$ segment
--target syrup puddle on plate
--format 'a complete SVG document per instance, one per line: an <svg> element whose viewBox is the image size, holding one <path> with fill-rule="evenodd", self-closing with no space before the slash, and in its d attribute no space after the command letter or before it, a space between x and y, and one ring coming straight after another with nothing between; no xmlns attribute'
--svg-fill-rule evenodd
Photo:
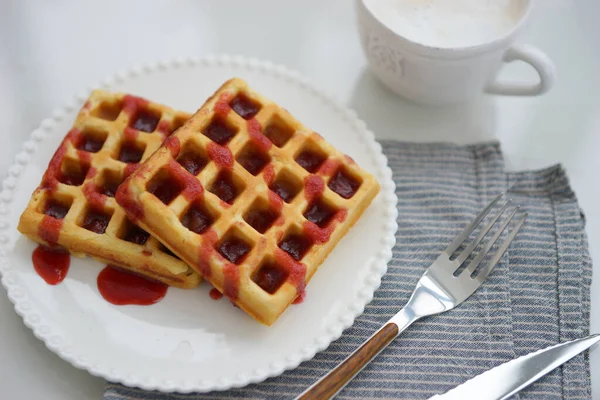
<svg viewBox="0 0 600 400"><path fill-rule="evenodd" d="M215 288L212 288L209 293L209 296L214 300L220 300L223 296L224 295Z"/></svg>
<svg viewBox="0 0 600 400"><path fill-rule="evenodd" d="M99 274L97 278L97 285L100 293L105 300L114 305L138 305L147 306L157 303L165 297L168 285L126 271L108 264ZM70 265L70 254L63 249L54 249L40 245L33 251L32 258L34 268L40 277L47 283L51 285L56 285L62 282L67 275ZM213 300L220 300L224 295L215 288L211 288L209 295ZM306 292L302 291L292 304L301 304L304 300Z"/></svg>
<svg viewBox="0 0 600 400"><path fill-rule="evenodd" d="M105 300L114 305L152 305L163 299L166 294L168 286L162 282L153 281L138 275L124 271L109 265L102 270L98 276L97 283L99 291Z"/></svg>
<svg viewBox="0 0 600 400"><path fill-rule="evenodd" d="M64 250L54 249L40 245L33 251L32 258L34 268L40 277L47 283L51 285L56 285L62 282L67 275L70 265L70 254Z"/></svg>
<svg viewBox="0 0 600 400"><path fill-rule="evenodd" d="M112 266L107 266L98 274L97 283L99 291L105 300L114 305L141 305L145 306L155 304L164 298L168 288L166 284L148 279ZM70 265L70 254L62 248L55 249L40 245L32 252L32 260L35 271L48 285L56 285L62 282L67 275Z"/></svg>

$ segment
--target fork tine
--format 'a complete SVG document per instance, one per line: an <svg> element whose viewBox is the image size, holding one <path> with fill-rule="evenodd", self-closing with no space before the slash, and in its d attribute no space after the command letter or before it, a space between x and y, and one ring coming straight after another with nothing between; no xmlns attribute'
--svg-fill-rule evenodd
<svg viewBox="0 0 600 400"><path fill-rule="evenodd" d="M481 269L475 278L482 283L492 271L508 248L520 230L523 224L526 219L528 214L526 212L519 220L516 225L513 229L509 234L500 247L486 266Z"/></svg>
<svg viewBox="0 0 600 400"><path fill-rule="evenodd" d="M475 270L488 253L500 236L504 231L519 210L519 206L517 206L506 219L498 230L494 235L484 246L477 255L468 265L465 269L462 274L466 274L471 275Z"/></svg>
<svg viewBox="0 0 600 400"><path fill-rule="evenodd" d="M500 193L497 197L490 202L474 220L455 240L451 243L445 251L450 257L460 246L480 223L494 206L496 205L499 200L503 197L504 193Z"/></svg>
<svg viewBox="0 0 600 400"><path fill-rule="evenodd" d="M513 202L509 199L503 207L489 223L488 225L483 228L478 235L461 253L454 261L460 266L469 256L472 252L487 234L495 224L508 208L511 204Z"/></svg>

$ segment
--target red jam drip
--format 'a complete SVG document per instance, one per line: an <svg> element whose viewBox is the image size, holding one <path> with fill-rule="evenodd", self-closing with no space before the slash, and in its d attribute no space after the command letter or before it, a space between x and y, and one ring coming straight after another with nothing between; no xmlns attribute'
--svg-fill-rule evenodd
<svg viewBox="0 0 600 400"><path fill-rule="evenodd" d="M318 171L318 173L322 175L329 176L333 175L334 173L339 167L341 163L338 159L328 158L321 166Z"/></svg>
<svg viewBox="0 0 600 400"><path fill-rule="evenodd" d="M131 224L123 240L133 243L141 245L145 244L149 237L149 233L144 230L136 225Z"/></svg>
<svg viewBox="0 0 600 400"><path fill-rule="evenodd" d="M232 263L226 263L223 268L224 282L224 294L232 300L236 300L238 298L239 288L239 270L238 266Z"/></svg>
<svg viewBox="0 0 600 400"><path fill-rule="evenodd" d="M145 249L143 251L142 249L142 254L145 256L149 256L153 255L153 252L149 250Z"/></svg>
<svg viewBox="0 0 600 400"><path fill-rule="evenodd" d="M175 181L179 187L184 189L180 193L184 196L183 197L190 201L202 198L203 197L204 189L203 187L196 177L193 176L182 170L178 167L178 163L174 160L170 160L168 165L169 173L171 180Z"/></svg>
<svg viewBox="0 0 600 400"><path fill-rule="evenodd" d="M203 277L211 277L211 270L209 261L212 254L215 250L215 248L218 238L216 233L213 229L209 228L205 232L202 237L200 248L199 247L198 269Z"/></svg>
<svg viewBox="0 0 600 400"><path fill-rule="evenodd" d="M262 132L260 123L255 119L251 119L247 121L247 128L249 136L253 143L257 146L260 151L267 152L273 144Z"/></svg>
<svg viewBox="0 0 600 400"><path fill-rule="evenodd" d="M332 233L335 227L335 223L331 223L327 226L323 228L309 221L305 221L303 225L303 230L305 235L314 243L321 244L325 243L329 240ZM340 209L335 215L332 219L334 221L343 222L347 215L347 209Z"/></svg>
<svg viewBox="0 0 600 400"><path fill-rule="evenodd" d="M328 186L331 190L335 192L345 199L350 199L357 191L360 186L360 182L350 176L340 169L331 179L328 184Z"/></svg>
<svg viewBox="0 0 600 400"><path fill-rule="evenodd" d="M125 142L122 146L119 155L118 159L122 162L127 163L137 163L141 161L145 149L140 149L135 143L129 142Z"/></svg>
<svg viewBox="0 0 600 400"><path fill-rule="evenodd" d="M149 105L149 101L143 98L131 95L125 95L123 99L123 110L132 120L135 115L138 109L145 108Z"/></svg>
<svg viewBox="0 0 600 400"><path fill-rule="evenodd" d="M269 188L280 197L287 203L289 203L295 198L299 191L296 185L289 181L282 179L277 179Z"/></svg>
<svg viewBox="0 0 600 400"><path fill-rule="evenodd" d="M287 280L288 276L288 271L277 265L272 263L267 263L262 266L253 277L253 281L260 287L265 291L270 294L275 293L283 284Z"/></svg>
<svg viewBox="0 0 600 400"><path fill-rule="evenodd" d="M227 116L231 108L229 104L233 96L233 94L229 93L222 93L219 98L217 102L215 103L214 110L216 115L223 119Z"/></svg>
<svg viewBox="0 0 600 400"><path fill-rule="evenodd" d="M98 210L91 209L87 213L84 219L83 228L98 234L103 234L107 227L111 217L103 212Z"/></svg>
<svg viewBox="0 0 600 400"><path fill-rule="evenodd" d="M269 209L253 209L248 212L244 217L245 221L257 231L262 234L266 232L273 224L279 216L279 214Z"/></svg>
<svg viewBox="0 0 600 400"><path fill-rule="evenodd" d="M90 168L91 158L91 153L80 150L77 151L77 152L79 160L80 160L80 165L82 166L82 170L87 169L88 169L88 172L86 173L87 177L92 178L96 173L97 172L95 168L91 167Z"/></svg>
<svg viewBox="0 0 600 400"><path fill-rule="evenodd" d="M295 261L300 261L312 246L311 240L307 237L303 235L299 234L289 234L279 243L279 247L291 256Z"/></svg>
<svg viewBox="0 0 600 400"><path fill-rule="evenodd" d="M92 153L96 153L101 150L105 142L105 138L97 138L90 135L83 135L81 141L77 147L80 151L81 150Z"/></svg>
<svg viewBox="0 0 600 400"><path fill-rule="evenodd" d="M207 159L201 156L190 151L191 152L186 152L180 157L177 160L182 167L192 175L196 176L204 169L208 162Z"/></svg>
<svg viewBox="0 0 600 400"><path fill-rule="evenodd" d="M270 157L265 153L258 151L254 149L248 149L238 156L237 160L239 164L243 166L248 172L255 176L259 174L263 169L270 161Z"/></svg>
<svg viewBox="0 0 600 400"><path fill-rule="evenodd" d="M288 275L288 281L296 287L297 293L300 293L304 291L306 283L305 279L306 273L306 266L303 264L295 260L288 254L280 249L275 249L275 263L287 271Z"/></svg>
<svg viewBox="0 0 600 400"><path fill-rule="evenodd" d="M213 119L209 125L202 131L202 133L216 143L222 146L226 144L234 137L237 132L235 129L233 129L220 119Z"/></svg>
<svg viewBox="0 0 600 400"><path fill-rule="evenodd" d="M56 285L63 281L68 272L70 264L70 257L69 253L62 250L52 249L40 245L33 251L32 258L34 268L40 277L47 283L51 285Z"/></svg>
<svg viewBox="0 0 600 400"><path fill-rule="evenodd" d="M54 218L47 216L43 216L42 220L38 229L38 236L47 243L51 246L57 245L58 241L63 222L63 220Z"/></svg>
<svg viewBox="0 0 600 400"><path fill-rule="evenodd" d="M264 135L276 146L281 148L286 144L293 135L294 131L283 122L276 121L272 121L267 125L263 131Z"/></svg>
<svg viewBox="0 0 600 400"><path fill-rule="evenodd" d="M314 175L310 175L305 178L304 183L304 195L307 201L311 202L322 194L325 188L325 184L323 180L320 176Z"/></svg>
<svg viewBox="0 0 600 400"><path fill-rule="evenodd" d="M175 136L171 136L165 140L163 144L170 152L173 158L176 158L179 154L181 147L179 139Z"/></svg>
<svg viewBox="0 0 600 400"><path fill-rule="evenodd" d="M153 281L143 277L111 266L107 266L99 274L97 280L97 284L99 291L103 298L112 304L117 305L149 305L154 304L161 300L166 294L168 286L162 282Z"/></svg>
<svg viewBox="0 0 600 400"><path fill-rule="evenodd" d="M91 108L91 104L89 100L85 102L81 109L81 111L89 111Z"/></svg>
<svg viewBox="0 0 600 400"><path fill-rule="evenodd" d="M213 222L213 218L207 211L200 207L196 205L192 205L189 209L184 215L181 220L182 224L189 230L198 234L202 234L210 227Z"/></svg>
<svg viewBox="0 0 600 400"><path fill-rule="evenodd" d="M331 234L333 231L333 225L326 228L322 229L313 223L305 221L303 225L304 234L308 237L315 243L319 244L323 244L329 241Z"/></svg>
<svg viewBox="0 0 600 400"><path fill-rule="evenodd" d="M306 290L303 290L303 291L299 293L292 303L293 304L302 304L306 297Z"/></svg>
<svg viewBox="0 0 600 400"><path fill-rule="evenodd" d="M215 288L212 288L209 293L209 296L214 300L220 300L223 296L224 295Z"/></svg>
<svg viewBox="0 0 600 400"><path fill-rule="evenodd" d="M95 207L100 209L104 208L105 201L106 199L104 195L100 193L100 188L98 188L96 184L92 182L89 182L84 185L83 189L83 193L88 203Z"/></svg>
<svg viewBox="0 0 600 400"><path fill-rule="evenodd" d="M160 116L147 110L138 110L130 126L136 130L145 132L150 133L154 132L160 120Z"/></svg>
<svg viewBox="0 0 600 400"><path fill-rule="evenodd" d="M283 200L275 193L271 191L268 192L269 203L270 205L276 212L278 214L280 213L283 207Z"/></svg>
<svg viewBox="0 0 600 400"><path fill-rule="evenodd" d="M55 189L61 176L61 166L65 155L68 149L68 143L70 142L73 144L78 143L81 132L78 128L71 129L63 140L61 144L54 154L43 177L40 187L46 189L54 190Z"/></svg>
<svg viewBox="0 0 600 400"><path fill-rule="evenodd" d="M219 251L222 256L231 263L236 264L242 263L249 251L250 252L251 248L246 242L236 237L232 237L222 242L219 246Z"/></svg>
<svg viewBox="0 0 600 400"><path fill-rule="evenodd" d="M117 191L115 198L117 202L124 210L129 218L134 222L142 218L144 214L143 208L135 199L129 188L130 181L126 180L123 184L120 185Z"/></svg>
<svg viewBox="0 0 600 400"><path fill-rule="evenodd" d="M311 173L315 173L323 163L327 159L323 155L313 151L307 150L303 150L296 158L296 162L306 170Z"/></svg>
<svg viewBox="0 0 600 400"><path fill-rule="evenodd" d="M124 130L124 137L125 141L131 142L135 142L137 139L140 133L139 131L134 129L130 127L126 127Z"/></svg>
<svg viewBox="0 0 600 400"><path fill-rule="evenodd" d="M57 244L62 226L63 222L63 219L58 219L45 215L42 220L38 229L38 236L47 243L52 246Z"/></svg>
<svg viewBox="0 0 600 400"><path fill-rule="evenodd" d="M268 164L270 165L265 166L262 173L264 181L270 186L274 181L275 177L274 167L272 164Z"/></svg>
<svg viewBox="0 0 600 400"><path fill-rule="evenodd" d="M233 204L234 199L238 196L238 191L232 179L231 173L225 171L221 171L214 182L212 184L209 190L214 194L219 197L222 201L228 204Z"/></svg>
<svg viewBox="0 0 600 400"><path fill-rule="evenodd" d="M232 109L239 115L246 120L251 118L255 116L260 110L260 104L250 99L246 96L242 94L238 94L229 104Z"/></svg>
<svg viewBox="0 0 600 400"><path fill-rule="evenodd" d="M64 218L68 212L69 208L55 201L50 200L44 212L45 214L38 228L38 236L52 246L57 244Z"/></svg>
<svg viewBox="0 0 600 400"><path fill-rule="evenodd" d="M209 143L207 147L208 154L210 159L214 162L217 167L224 169L230 169L233 167L234 159L232 154L229 148L219 145L215 143Z"/></svg>

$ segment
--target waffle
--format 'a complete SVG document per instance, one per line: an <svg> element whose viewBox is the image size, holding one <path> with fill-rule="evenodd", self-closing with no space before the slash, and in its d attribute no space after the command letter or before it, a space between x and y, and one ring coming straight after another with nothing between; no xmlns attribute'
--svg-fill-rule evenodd
<svg viewBox="0 0 600 400"><path fill-rule="evenodd" d="M303 126L284 109L251 90L243 80L234 78L223 85L184 126L166 140L159 150L154 154L120 186L116 198L130 218L156 237L197 271L216 288L227 296L239 307L264 324L271 325L296 297L303 294L305 286L333 248L366 209L379 190L379 184L349 157L339 152L319 135Z"/></svg>
<svg viewBox="0 0 600 400"><path fill-rule="evenodd" d="M200 277L181 260L171 253L154 238L130 221L115 201L114 196L118 186L138 165L158 148L165 138L184 123L191 115L129 95L108 93L97 89L91 95L79 113L73 126L60 145L51 160L40 184L33 194L19 221L18 230L34 241L50 246L60 246L77 256L89 255L104 263L113 264L173 286L188 288L198 285Z"/></svg>

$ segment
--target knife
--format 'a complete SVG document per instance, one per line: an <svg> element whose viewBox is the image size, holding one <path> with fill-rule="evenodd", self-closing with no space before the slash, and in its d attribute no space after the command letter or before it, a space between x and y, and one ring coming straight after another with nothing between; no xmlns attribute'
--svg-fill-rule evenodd
<svg viewBox="0 0 600 400"><path fill-rule="evenodd" d="M482 400L502 400L507 399L580 353L600 342L600 334L595 334L590 336L551 346L528 354L502 364L487 371L473 378L443 394L433 396L429 400L461 400L475 398Z"/></svg>

